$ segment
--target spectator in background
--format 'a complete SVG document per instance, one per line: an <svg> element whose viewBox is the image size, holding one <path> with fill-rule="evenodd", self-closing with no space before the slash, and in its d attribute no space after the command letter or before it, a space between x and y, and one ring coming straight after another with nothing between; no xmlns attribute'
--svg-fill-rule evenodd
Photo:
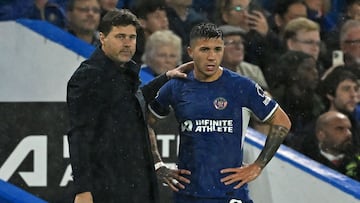
<svg viewBox="0 0 360 203"><path fill-rule="evenodd" d="M358 79L353 73L348 70L351 68L344 66L339 66L335 69L322 80L319 85L319 93L323 98L328 110L338 111L348 116L352 124L352 131L354 143L356 146L360 146L360 130L358 121L354 118L354 111L356 106L359 101L359 86Z"/></svg>
<svg viewBox="0 0 360 203"><path fill-rule="evenodd" d="M64 29L66 24L66 17L63 8L61 8L58 4L51 2L47 0L34 0L34 2L32 6L25 15L24 17L26 18L38 20L43 20L48 22L59 27L60 28Z"/></svg>
<svg viewBox="0 0 360 203"><path fill-rule="evenodd" d="M250 0L217 0L217 11L215 21L218 25L230 25L242 28L246 33L246 37L247 41L245 45L245 61L257 65L263 70L271 60L269 54L280 47L280 42L275 34L271 32L262 8L254 3L250 4Z"/></svg>
<svg viewBox="0 0 360 203"><path fill-rule="evenodd" d="M144 63L141 67L139 75L142 83L141 85L147 84L157 76L165 72L174 68L181 63L182 47L181 39L170 30L155 31L146 41L145 50L142 59Z"/></svg>
<svg viewBox="0 0 360 203"><path fill-rule="evenodd" d="M269 23L272 30L274 32L282 39L283 35L285 27L290 20L300 17L307 17L306 8L305 3L304 5L304 0L277 0L275 4L274 11L270 17L269 18Z"/></svg>
<svg viewBox="0 0 360 203"><path fill-rule="evenodd" d="M307 14L308 18L316 22L320 25L321 31L321 35L334 29L338 20L338 15L339 11L335 14L330 15L331 8L332 4L331 0L304 0L307 7Z"/></svg>
<svg viewBox="0 0 360 203"><path fill-rule="evenodd" d="M216 0L193 0L192 4L192 8L197 12L201 14L207 19L212 22L213 22L213 14L215 11L216 4Z"/></svg>
<svg viewBox="0 0 360 203"><path fill-rule="evenodd" d="M360 0L347 0L346 3L346 18L350 19L359 20L360 20Z"/></svg>
<svg viewBox="0 0 360 203"><path fill-rule="evenodd" d="M353 151L351 127L351 122L347 116L337 111L327 111L319 116L316 122L315 132L316 133L312 135L316 141L315 145L308 151L304 152L304 154L317 161L341 173L346 174L346 167L350 160L353 155L351 154Z"/></svg>
<svg viewBox="0 0 360 203"><path fill-rule="evenodd" d="M319 25L315 22L303 17L299 17L290 21L285 27L284 36L283 40L286 45L286 49L294 51L301 51L310 55L316 60L317 69L320 76L325 70L322 61L319 59L320 51L322 44L320 37L320 29ZM273 70L266 70L265 74L268 74L269 72L273 72ZM269 83L272 78L267 78Z"/></svg>
<svg viewBox="0 0 360 203"><path fill-rule="evenodd" d="M335 69L336 69L338 65L345 64L349 71L352 71L360 80L360 21L351 19L346 22L345 22L341 28L340 33L340 41L339 45L340 47L340 51L341 51L339 56L340 64L333 64L333 66L326 71L322 76L324 78Z"/></svg>
<svg viewBox="0 0 360 203"><path fill-rule="evenodd" d="M67 10L68 26L68 31L72 34L86 42L93 45L98 45L99 43L98 31L97 30L99 25L100 19L100 15L101 9L98 0L68 0Z"/></svg>
<svg viewBox="0 0 360 203"><path fill-rule="evenodd" d="M133 58L134 61L140 64L142 63L141 58L144 52L144 48L147 38L152 34L157 31L162 30L169 30L169 23L166 12L166 3L162 0L154 0L150 1L144 0L140 0L134 4L133 12L137 15L143 31L139 33L137 43L137 47L136 52Z"/></svg>
<svg viewBox="0 0 360 203"><path fill-rule="evenodd" d="M342 26L340 34L340 47L343 52L344 56L345 56L344 61L346 65L354 67L359 67L360 65L360 20L355 20L351 19L353 20L349 20ZM360 78L360 73L356 75Z"/></svg>
<svg viewBox="0 0 360 203"><path fill-rule="evenodd" d="M337 24L337 28L325 33L323 38L326 44L327 51L326 56L328 60L329 61L326 61L329 66L335 67L336 65L337 64L332 64L332 52L336 50L341 50L346 47L344 47L344 40L346 40L347 36L346 37L348 31L353 32L353 35L356 35L357 30L356 29L359 25L357 25L356 21L360 21L360 0L347 0L347 5L339 18L340 18L339 22ZM345 56L347 60L352 58L352 54L348 53L346 53ZM346 52L349 52L351 50L346 50ZM351 24L346 22L351 21ZM348 24L347 27L343 25ZM349 28L355 28L355 29L353 30ZM339 41L342 39L342 42ZM347 63L351 61L351 60L347 62Z"/></svg>
<svg viewBox="0 0 360 203"><path fill-rule="evenodd" d="M248 77L258 83L263 89L268 90L269 88L261 69L257 66L253 64L244 61L244 43L246 43L245 38L245 31L239 27L228 25L223 25L218 28L223 32L225 49L224 47L224 54L221 65L227 68L244 76Z"/></svg>
<svg viewBox="0 0 360 203"><path fill-rule="evenodd" d="M288 50L301 51L310 55L316 60L319 58L321 42L320 35L320 28L317 23L306 18L300 17L302 18L297 18L292 20L286 25L284 35L284 40L287 46Z"/></svg>
<svg viewBox="0 0 360 203"><path fill-rule="evenodd" d="M101 9L101 18L109 11L113 10L117 8L118 0L99 0L100 5Z"/></svg>
<svg viewBox="0 0 360 203"><path fill-rule="evenodd" d="M208 22L208 19L199 13L198 13L191 7L192 3L192 0L165 0L167 7L166 11L169 22L169 29L179 36L182 40L183 46L183 54L182 59L186 62L191 60L187 53L187 48L189 45L189 34L193 26L203 22Z"/></svg>
<svg viewBox="0 0 360 203"><path fill-rule="evenodd" d="M324 68L321 62L317 59L319 58L321 42L320 37L320 29L319 25L315 22L303 17L299 17L288 22L288 23L285 27L284 33L283 40L285 47L279 50L273 50L272 57L273 61L264 69L264 73L265 77L269 84L271 89L278 81L275 74L280 74L276 71L272 69L276 67L279 60L275 60L288 51L300 51L310 55L317 61L317 66L319 77L324 72Z"/></svg>
<svg viewBox="0 0 360 203"><path fill-rule="evenodd" d="M289 51L280 57L277 64L271 69L277 74L273 75L278 79L276 85L270 86L270 91L275 100L280 104L288 115L292 123L289 135L284 143L298 151L301 146L302 141L309 132L309 127L324 110L325 108L321 100L321 97L316 93L316 89L319 82L319 78L316 66L316 61L311 55L298 51Z"/></svg>

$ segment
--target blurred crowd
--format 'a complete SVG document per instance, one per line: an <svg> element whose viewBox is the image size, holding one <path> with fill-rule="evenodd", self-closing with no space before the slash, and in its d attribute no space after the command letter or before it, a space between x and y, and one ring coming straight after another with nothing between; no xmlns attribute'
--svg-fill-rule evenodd
<svg viewBox="0 0 360 203"><path fill-rule="evenodd" d="M360 180L360 92L359 88L360 70L360 0L185 0L38 0L3 0L0 4L0 20L4 21L22 18L44 20L95 46L99 45L97 28L102 17L108 10L125 8L130 10L139 18L143 31L138 35L137 50L133 60L142 66L140 77L144 85L158 75L190 59L186 51L189 41L189 34L193 25L203 22L212 22L219 25L224 35L225 48L222 66L254 80L271 96L280 104L290 117L292 124L290 134L284 144L352 178ZM251 126L264 134L270 128L260 123L257 118L252 118Z"/></svg>

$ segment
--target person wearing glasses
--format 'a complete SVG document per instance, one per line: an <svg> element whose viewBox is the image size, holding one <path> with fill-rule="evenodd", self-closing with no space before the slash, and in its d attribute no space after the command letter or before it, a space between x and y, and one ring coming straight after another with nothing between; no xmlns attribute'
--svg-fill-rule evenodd
<svg viewBox="0 0 360 203"><path fill-rule="evenodd" d="M320 52L324 45L321 40L320 33L320 29L319 25L315 22L304 17L300 17L289 21L285 28L283 37L284 47L279 51L274 50L273 57L271 58L276 59L288 51L300 51L310 55L315 59L319 77L325 72L324 61L320 57ZM272 84L278 80L272 75L276 74L272 69L272 67L276 66L277 60L273 60L271 64L264 71L265 76L271 88Z"/></svg>
<svg viewBox="0 0 360 203"><path fill-rule="evenodd" d="M100 20L101 8L98 0L69 0L67 6L67 11L66 11L68 23L68 29L67 27L68 32L74 35L80 39L90 44L95 46L99 44L99 39L97 30L99 25Z"/></svg>
<svg viewBox="0 0 360 203"><path fill-rule="evenodd" d="M217 0L217 11L214 21L217 25L230 25L242 28L246 32L246 36L247 42L244 44L246 52L245 55L245 60L250 63L257 65L262 69L264 69L268 63L270 54L275 48L280 47L280 43L276 34L270 30L263 8L258 4L253 1L247 0Z"/></svg>
<svg viewBox="0 0 360 203"><path fill-rule="evenodd" d="M218 28L223 32L224 40L224 54L223 59L221 65L229 69L242 75L250 78L259 84L263 89L268 90L269 88L262 71L259 67L253 64L244 61L245 50L244 49L244 43L246 43L245 38L245 31L239 27L228 25L223 25Z"/></svg>

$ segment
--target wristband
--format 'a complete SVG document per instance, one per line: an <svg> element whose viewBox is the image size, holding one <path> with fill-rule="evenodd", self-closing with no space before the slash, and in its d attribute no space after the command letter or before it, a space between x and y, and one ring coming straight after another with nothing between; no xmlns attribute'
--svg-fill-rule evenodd
<svg viewBox="0 0 360 203"><path fill-rule="evenodd" d="M156 171L160 168L162 167L166 167L166 166L161 160L159 163L158 161L155 165L154 163L155 172Z"/></svg>

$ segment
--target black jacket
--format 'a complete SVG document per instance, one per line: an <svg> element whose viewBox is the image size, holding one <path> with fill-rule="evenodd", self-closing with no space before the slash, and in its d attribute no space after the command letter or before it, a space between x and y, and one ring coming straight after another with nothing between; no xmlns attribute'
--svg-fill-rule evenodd
<svg viewBox="0 0 360 203"><path fill-rule="evenodd" d="M70 119L69 143L70 149L70 156L73 172L74 181L77 193L91 191L95 202L106 202L149 203L158 202L158 193L157 182L145 119L146 103L152 100L159 89L167 80L165 75L160 76L154 81L140 90L138 88L140 83L138 75L139 67L132 61L121 67L105 56L99 47L88 60L84 61L69 80L67 91L67 101Z"/></svg>

